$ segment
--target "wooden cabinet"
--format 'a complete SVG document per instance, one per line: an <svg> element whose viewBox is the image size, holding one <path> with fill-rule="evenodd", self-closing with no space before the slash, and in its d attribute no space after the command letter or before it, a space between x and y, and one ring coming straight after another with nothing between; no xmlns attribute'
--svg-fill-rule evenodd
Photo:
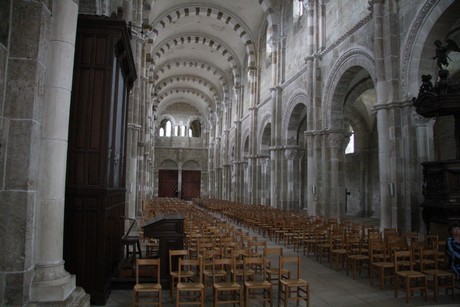
<svg viewBox="0 0 460 307"><path fill-rule="evenodd" d="M130 38L125 21L115 18L80 15L78 21L76 40L74 70L69 128L66 186L64 244L64 259L66 263L66 270L76 275L77 285L83 287L91 296L92 304L105 304L110 285L110 279L116 270L120 260L122 248L121 239L124 233L125 197L125 189L127 109L129 93L136 78L136 74L130 46Z"/></svg>

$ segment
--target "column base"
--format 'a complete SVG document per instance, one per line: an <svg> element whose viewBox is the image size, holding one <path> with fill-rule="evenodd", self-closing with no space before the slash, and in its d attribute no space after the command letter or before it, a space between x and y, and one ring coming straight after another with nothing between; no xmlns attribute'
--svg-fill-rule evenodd
<svg viewBox="0 0 460 307"><path fill-rule="evenodd" d="M90 296L85 292L83 288L79 287L75 287L73 291L69 294L65 300L59 301L49 301L31 302L26 306L31 307L62 307L66 306L79 307L90 307ZM72 275L74 281L76 277Z"/></svg>
<svg viewBox="0 0 460 307"><path fill-rule="evenodd" d="M35 275L31 286L30 295L30 301L41 302L58 301L64 301L74 290L76 286L76 279L75 275L71 275L65 270L63 261L57 263L53 264L36 265L35 270Z"/></svg>

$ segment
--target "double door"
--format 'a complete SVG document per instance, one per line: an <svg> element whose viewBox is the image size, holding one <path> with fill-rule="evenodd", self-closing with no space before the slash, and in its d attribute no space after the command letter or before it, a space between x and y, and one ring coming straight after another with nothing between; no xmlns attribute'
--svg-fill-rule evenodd
<svg viewBox="0 0 460 307"><path fill-rule="evenodd" d="M159 182L158 197L177 197L185 200L189 200L200 197L201 183L201 171L197 170L184 170L180 171L176 170L159 170Z"/></svg>

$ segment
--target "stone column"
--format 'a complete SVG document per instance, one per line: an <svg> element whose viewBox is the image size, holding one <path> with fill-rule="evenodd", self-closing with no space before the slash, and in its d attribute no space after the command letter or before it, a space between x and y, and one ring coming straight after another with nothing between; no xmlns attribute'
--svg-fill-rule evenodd
<svg viewBox="0 0 460 307"><path fill-rule="evenodd" d="M282 101L281 97L282 91L282 87L274 87L270 89L271 93L272 113L271 136L271 145L270 149L271 161L271 184L272 188L271 195L271 204L273 207L282 208L281 204L282 200L281 196L283 191L282 189L283 179L283 171L282 164L284 159L281 144L281 127L282 105Z"/></svg>
<svg viewBox="0 0 460 307"><path fill-rule="evenodd" d="M301 157L303 153L298 146L294 146L286 146L285 150L285 154L287 161L287 167L285 179L287 180L286 185L285 198L286 196L286 209L293 211L299 211L300 207L300 202L299 204L300 196L299 190L300 176L300 167L299 162Z"/></svg>
<svg viewBox="0 0 460 307"><path fill-rule="evenodd" d="M433 127L435 120L432 118L427 118L423 117L417 113L413 110L412 116L415 124L416 130L417 157L418 171L418 182L423 182L423 168L421 164L422 162L431 161L435 160L434 155L434 149L432 141L433 139ZM418 204L420 204L424 201L424 197L421 192L422 188L420 185L419 189L420 193L419 194ZM420 227L419 232L424 233L426 232L425 223L419 222Z"/></svg>
<svg viewBox="0 0 460 307"><path fill-rule="evenodd" d="M177 196L178 198L182 198L182 162L179 162L178 165L178 185L177 192L178 192Z"/></svg>
<svg viewBox="0 0 460 307"><path fill-rule="evenodd" d="M269 169L268 171L270 164L269 165L270 157L271 156L260 156L259 159L261 167L261 177L260 181L261 185L260 190L261 193L260 198L260 204L265 205L270 205L270 195L271 185L269 181L270 176Z"/></svg>
<svg viewBox="0 0 460 307"><path fill-rule="evenodd" d="M378 145L379 170L380 180L380 229L392 227L391 200L390 192L391 190L391 169L389 145L389 140L388 136L389 132L388 117L388 109L383 107L376 106L377 114Z"/></svg>
<svg viewBox="0 0 460 307"><path fill-rule="evenodd" d="M61 0L53 3L53 9L50 38L45 89L45 99L43 105L42 138L42 144L40 156L39 181L39 197L40 201L36 208L36 216L35 225L36 229L35 246L35 267L30 294L30 302L65 302L70 303L69 296L74 306L89 305L89 298L81 288L76 288L75 276L65 271L63 257L63 238L66 166L68 131L68 125L70 108L76 28L78 12L78 6L73 0Z"/></svg>
<svg viewBox="0 0 460 307"><path fill-rule="evenodd" d="M221 140L220 136L217 136L215 140L216 144L214 149L215 171L215 182L213 183L215 192L215 198L221 199L222 197L221 190L222 192L222 186L221 188L222 180L222 160L220 155L221 149Z"/></svg>
<svg viewBox="0 0 460 307"><path fill-rule="evenodd" d="M383 4L384 0L373 0L370 4L372 5L374 24L374 48L376 72L376 89L377 101L374 109L377 114L378 146L379 169L380 181L380 228L392 227L391 198L390 194L391 188L394 183L391 183L391 162L390 158L389 129L389 111L385 105L388 100L388 89L386 83L384 37L384 9Z"/></svg>
<svg viewBox="0 0 460 307"><path fill-rule="evenodd" d="M249 204L255 204L257 199L256 184L256 178L257 170L256 162L255 158L257 150L257 113L258 109L255 107L250 107L248 110L250 114L250 135L249 148L248 165L249 169L248 174L248 198Z"/></svg>
<svg viewBox="0 0 460 307"><path fill-rule="evenodd" d="M242 203L247 204L249 203L248 188L249 184L248 180L249 176L249 172L248 163L247 161L243 161L242 164L243 172L243 176L242 180L243 184L242 193L243 193L242 197Z"/></svg>
<svg viewBox="0 0 460 307"><path fill-rule="evenodd" d="M249 107L248 109L250 117L250 129L249 142L248 177L248 198L249 204L256 204L257 200L257 164L255 158L257 151L257 107L256 96L257 88L256 88L258 76L258 71L256 67L248 67L247 74L248 72L249 90Z"/></svg>
<svg viewBox="0 0 460 307"><path fill-rule="evenodd" d="M345 132L335 132L328 135L329 147L330 154L328 175L329 179L329 202L327 206L329 207L329 216L339 218L345 215L345 169L344 165L345 161L345 140L347 136Z"/></svg>

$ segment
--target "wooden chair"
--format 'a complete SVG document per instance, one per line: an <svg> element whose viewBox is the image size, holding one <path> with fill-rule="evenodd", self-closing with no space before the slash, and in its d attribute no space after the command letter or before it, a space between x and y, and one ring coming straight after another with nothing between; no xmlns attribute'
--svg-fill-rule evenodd
<svg viewBox="0 0 460 307"><path fill-rule="evenodd" d="M202 270L202 259L185 259L179 258L178 273L178 282L176 288L176 307L183 305L199 305L202 307L204 306L205 295L204 288ZM193 276L190 276L186 273L191 271L195 273Z"/></svg>
<svg viewBox="0 0 460 307"><path fill-rule="evenodd" d="M280 244L283 239L284 230L285 226L285 222L284 220L280 220L275 222L275 228L273 232L274 236L273 238L276 244ZM270 239L272 239L271 237Z"/></svg>
<svg viewBox="0 0 460 307"><path fill-rule="evenodd" d="M203 282L205 289L205 293L207 293L207 290L208 286L212 285L213 277L214 279L214 274L218 274L218 276L225 276L226 272L223 270L216 272L213 271L213 259L218 258L222 258L222 251L220 250L213 249L211 250L205 250L201 257L200 258L202 259L203 273Z"/></svg>
<svg viewBox="0 0 460 307"><path fill-rule="evenodd" d="M263 252L263 248L264 250L267 246L267 242L265 241L251 241L250 240L248 248L249 246L251 254L251 257L255 257L262 256Z"/></svg>
<svg viewBox="0 0 460 307"><path fill-rule="evenodd" d="M353 279L357 278L356 277L356 271L358 270L361 275L361 270L363 265L367 264L368 270L369 272L369 261L370 257L367 250L367 252L363 250L363 243L361 237L353 237L348 239L346 246L347 252L346 259L347 257L346 272L348 276L349 270L351 266Z"/></svg>
<svg viewBox="0 0 460 307"><path fill-rule="evenodd" d="M136 279L136 283L133 289L133 307L143 305L162 306L162 288L160 282L160 259L136 259L135 269ZM152 274L148 276L154 279L151 281L141 281L140 274L147 272L152 272Z"/></svg>
<svg viewBox="0 0 460 307"><path fill-rule="evenodd" d="M341 267L343 268L346 259L347 253L346 243L346 239L343 234L334 234L336 235L332 235L331 242L331 246L329 251L330 255L329 260L329 264L331 267L334 262L336 271L339 271L340 266Z"/></svg>
<svg viewBox="0 0 460 307"><path fill-rule="evenodd" d="M374 241L370 242L369 249L369 262L370 260L369 268L370 284L373 285L374 274L377 273L380 279L380 287L383 291L386 280L391 280L394 276L394 266L393 261L390 261L386 253L385 245L380 241Z"/></svg>
<svg viewBox="0 0 460 307"><path fill-rule="evenodd" d="M235 258L222 258L220 259L213 259L213 264L212 268L213 272L212 276L213 280L213 292L214 302L213 306L215 307L221 304L237 304L241 307L243 306L243 289L241 284L236 281L235 266ZM224 275L220 274L223 270L226 274Z"/></svg>
<svg viewBox="0 0 460 307"><path fill-rule="evenodd" d="M418 241L418 233L416 232L406 232L404 235L404 239L408 247L411 247L413 244L414 243Z"/></svg>
<svg viewBox="0 0 460 307"><path fill-rule="evenodd" d="M424 246L431 249L436 249L438 245L439 240L438 235L425 235L424 240Z"/></svg>
<svg viewBox="0 0 460 307"><path fill-rule="evenodd" d="M281 301L284 301L284 306L287 307L291 300L295 301L298 305L300 301L306 301L306 306L310 306L310 293L309 286L308 282L301 278L301 258L299 254L295 256L280 256L280 269L279 276L280 276L278 292L278 306L281 306ZM290 278L283 276L281 272L284 270L288 269L289 265L291 267L289 270L294 273L295 271L295 277L291 274Z"/></svg>
<svg viewBox="0 0 460 307"><path fill-rule="evenodd" d="M412 251L412 256L414 265L413 268L415 270L421 270L421 254L425 247L424 241L414 241L410 247L411 253ZM430 259L426 259L425 262L425 266L428 267L432 267L434 264L434 260Z"/></svg>
<svg viewBox="0 0 460 307"><path fill-rule="evenodd" d="M309 234L310 230L308 227L308 225L299 225L299 227L292 239L293 246L293 250L296 251L300 251L300 248L303 247L306 236Z"/></svg>
<svg viewBox="0 0 460 307"><path fill-rule="evenodd" d="M324 236L325 232L324 230L316 225L314 225L305 235L303 242L303 255L305 255L309 256L310 254L317 255L317 246L320 241L321 243L321 238Z"/></svg>
<svg viewBox="0 0 460 307"><path fill-rule="evenodd" d="M178 280L178 274L177 265L179 258L188 259L189 257L189 250L169 250L169 269L171 282L170 285L170 295L172 303L174 301L175 285ZM182 276L193 276L194 274L195 273L191 271L187 272L182 271Z"/></svg>
<svg viewBox="0 0 460 307"><path fill-rule="evenodd" d="M427 300L427 280L426 275L421 272L413 270L413 265L412 252L409 250L395 250L394 253L395 286L394 284L395 297L398 297L398 292L400 289L401 284L403 283L406 294L406 303L410 302L409 301L409 296L411 296L414 290L420 289L424 294L426 302Z"/></svg>
<svg viewBox="0 0 460 307"><path fill-rule="evenodd" d="M268 247L263 249L263 255L267 262L266 272L268 281L273 284L277 284L280 277L279 274L279 260L281 256L283 256L283 247ZM290 277L290 272L286 269L282 271L283 276Z"/></svg>
<svg viewBox="0 0 460 307"><path fill-rule="evenodd" d="M332 231L330 230L325 231L327 232L320 232L318 235L316 246L316 253L317 259L321 264L322 262L322 258L327 255L329 262L330 254L330 250L332 246Z"/></svg>
<svg viewBox="0 0 460 307"><path fill-rule="evenodd" d="M448 270L448 258L446 254L446 241L444 240L439 240L437 244L436 251L437 249L437 256L438 268L446 270Z"/></svg>
<svg viewBox="0 0 460 307"><path fill-rule="evenodd" d="M272 285L267 279L266 271L265 269L267 264L264 257L244 257L244 272L243 276L244 280L245 296L245 307L251 306L249 302L258 301L262 301L264 306L268 302L271 307L273 306L273 302Z"/></svg>
<svg viewBox="0 0 460 307"><path fill-rule="evenodd" d="M456 298L455 297L455 274L451 272L440 269L438 269L437 250L435 249L423 249L421 251L420 260L421 272L427 276L433 285L434 295L435 301L437 301L439 294L439 288L444 288L447 295L449 288L452 292L452 299Z"/></svg>

